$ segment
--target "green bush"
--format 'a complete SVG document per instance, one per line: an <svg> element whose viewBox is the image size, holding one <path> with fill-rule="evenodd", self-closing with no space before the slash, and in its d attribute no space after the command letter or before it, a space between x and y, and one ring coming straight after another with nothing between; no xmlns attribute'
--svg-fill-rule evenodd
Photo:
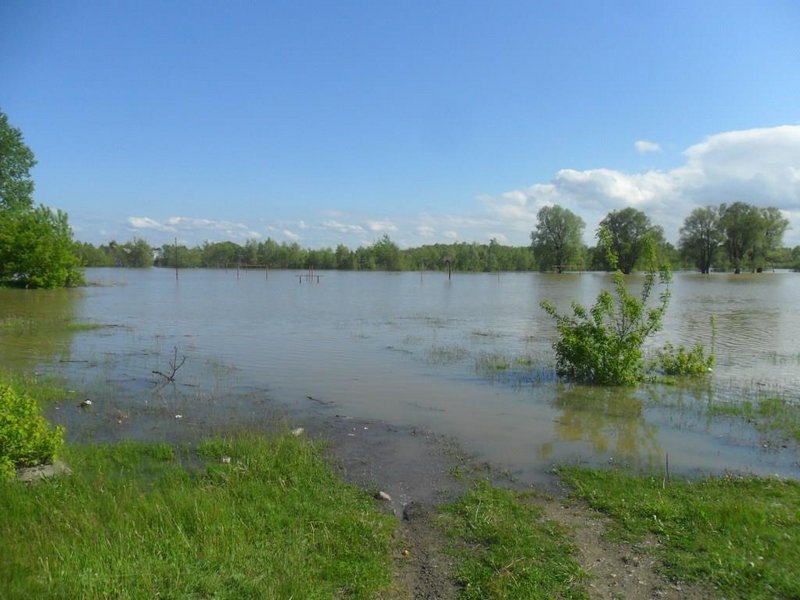
<svg viewBox="0 0 800 600"><path fill-rule="evenodd" d="M16 392L9 386L0 384L0 479L7 479L14 476L16 468L34 466L50 462L63 443L63 435L64 431L62 427L51 428L47 422L41 415L36 401L26 394Z"/></svg>
<svg viewBox="0 0 800 600"><path fill-rule="evenodd" d="M675 348L671 343L667 343L663 348L657 351L656 366L667 376L694 376L706 374L712 370L714 363L714 355L713 350L707 357L705 350L701 344L697 344L689 351L682 344Z"/></svg>
<svg viewBox="0 0 800 600"><path fill-rule="evenodd" d="M656 268L655 242L647 238L644 253L649 265L639 297L628 291L624 276L618 268L613 275L614 294L604 289L599 295L593 307L588 310L576 302L572 303L573 314L559 314L554 304L546 299L540 306L555 319L559 338L553 345L556 354L558 375L573 381L606 385L636 385L645 378L645 363L642 350L646 338L660 329L670 295L671 274L668 267ZM611 249L609 232L602 226L598 231L600 246L606 249L609 264L616 268L618 259ZM657 306L648 309L648 302L657 282L663 286Z"/></svg>

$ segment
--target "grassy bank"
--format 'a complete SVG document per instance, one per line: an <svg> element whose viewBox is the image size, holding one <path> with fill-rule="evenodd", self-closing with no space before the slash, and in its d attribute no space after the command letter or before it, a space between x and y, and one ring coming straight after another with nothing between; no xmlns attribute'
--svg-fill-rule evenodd
<svg viewBox="0 0 800 600"><path fill-rule="evenodd" d="M660 556L667 576L677 580L702 582L716 587L725 598L800 599L800 579L797 574L800 563L800 483L770 479L729 477L713 478L697 482L674 481L665 486L662 478L631 475L613 471L599 471L577 468L565 468L559 473L573 487L575 495L586 500L590 506L612 517L614 534L634 542L651 533L658 539Z"/></svg>
<svg viewBox="0 0 800 600"><path fill-rule="evenodd" d="M456 576L462 588L461 599L547 598L589 598L582 585L585 575L573 556L575 549L559 524L542 518L543 511L531 503L529 495L495 487L479 481L473 489L457 502L444 508L441 523L453 543L458 561Z"/></svg>
<svg viewBox="0 0 800 600"><path fill-rule="evenodd" d="M0 589L4 598L88 598L201 597L240 598L369 598L391 582L390 541L394 526L391 518L378 512L367 494L338 480L313 443L287 435L270 438L246 435L233 440L211 440L193 448L129 443L101 446L68 446L62 454L74 474L29 485L13 482L0 484Z"/></svg>

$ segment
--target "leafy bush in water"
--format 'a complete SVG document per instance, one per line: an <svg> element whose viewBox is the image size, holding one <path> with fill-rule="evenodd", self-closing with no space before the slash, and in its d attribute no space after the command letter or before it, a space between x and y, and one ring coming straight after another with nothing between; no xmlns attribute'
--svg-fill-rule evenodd
<svg viewBox="0 0 800 600"><path fill-rule="evenodd" d="M704 375L712 370L714 363L714 355L713 350L707 357L702 344L697 344L689 351L682 345L675 347L668 342L663 348L657 351L656 366L667 376L687 376Z"/></svg>
<svg viewBox="0 0 800 600"><path fill-rule="evenodd" d="M51 428L41 415L36 401L25 394L16 392L9 386L0 384L0 480L14 477L16 467L28 467L51 462L55 454L63 443L63 427Z"/></svg>
<svg viewBox="0 0 800 600"><path fill-rule="evenodd" d="M646 239L644 251L648 266L641 292L638 296L628 291L624 276L618 268L613 275L613 293L603 289L592 308L588 310L576 302L572 303L572 314L559 314L554 304L546 299L540 306L555 319L559 338L553 345L556 354L558 375L577 382L610 385L636 385L645 378L645 364L642 348L647 337L660 329L670 296L671 273L668 267L657 268L655 245L652 239ZM611 268L617 267L617 258L611 249L609 232L602 227L597 231L600 245L605 248ZM657 306L648 309L648 303L657 283L663 286Z"/></svg>

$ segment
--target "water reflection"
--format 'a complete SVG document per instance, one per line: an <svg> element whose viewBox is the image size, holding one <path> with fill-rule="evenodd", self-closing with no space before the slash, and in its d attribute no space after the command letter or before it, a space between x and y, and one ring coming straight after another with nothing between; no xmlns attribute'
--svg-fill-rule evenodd
<svg viewBox="0 0 800 600"><path fill-rule="evenodd" d="M630 389L574 386L565 388L556 398L552 405L562 411L555 424L556 434L561 441L588 443L595 454L612 457L616 460L622 460L636 468L660 463L663 454L657 438L658 428L644 418L644 402Z"/></svg>
<svg viewBox="0 0 800 600"><path fill-rule="evenodd" d="M25 371L35 370L40 364L68 360L75 330L69 326L75 320L82 297L81 290L34 290L0 289L0 364L10 369Z"/></svg>

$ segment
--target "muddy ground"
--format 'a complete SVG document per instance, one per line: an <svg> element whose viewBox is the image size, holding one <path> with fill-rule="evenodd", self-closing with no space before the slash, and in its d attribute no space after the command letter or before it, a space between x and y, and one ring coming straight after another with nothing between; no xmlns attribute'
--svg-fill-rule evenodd
<svg viewBox="0 0 800 600"><path fill-rule="evenodd" d="M490 477L495 484L525 489L525 483L511 481L485 464L479 464L461 451L457 442L423 429L403 427L336 414L307 417L304 424L312 438L328 440L333 460L346 479L375 493L382 491L390 496L390 501L376 500L397 517L399 525L395 559L397 576L393 589L384 598L409 599L457 599L459 589L454 573L454 561L447 550L447 541L432 521L440 505L454 500L467 489L470 478L475 476ZM592 599L705 599L715 597L709 590L666 580L659 572L659 564L653 553L657 542L652 538L639 545L610 542L606 538L607 519L584 505L568 498L567 492L554 481L547 493L536 494L533 500L543 508L547 518L560 522L572 534L576 548L576 557L590 577L587 587ZM471 473L470 477L453 475Z"/></svg>

